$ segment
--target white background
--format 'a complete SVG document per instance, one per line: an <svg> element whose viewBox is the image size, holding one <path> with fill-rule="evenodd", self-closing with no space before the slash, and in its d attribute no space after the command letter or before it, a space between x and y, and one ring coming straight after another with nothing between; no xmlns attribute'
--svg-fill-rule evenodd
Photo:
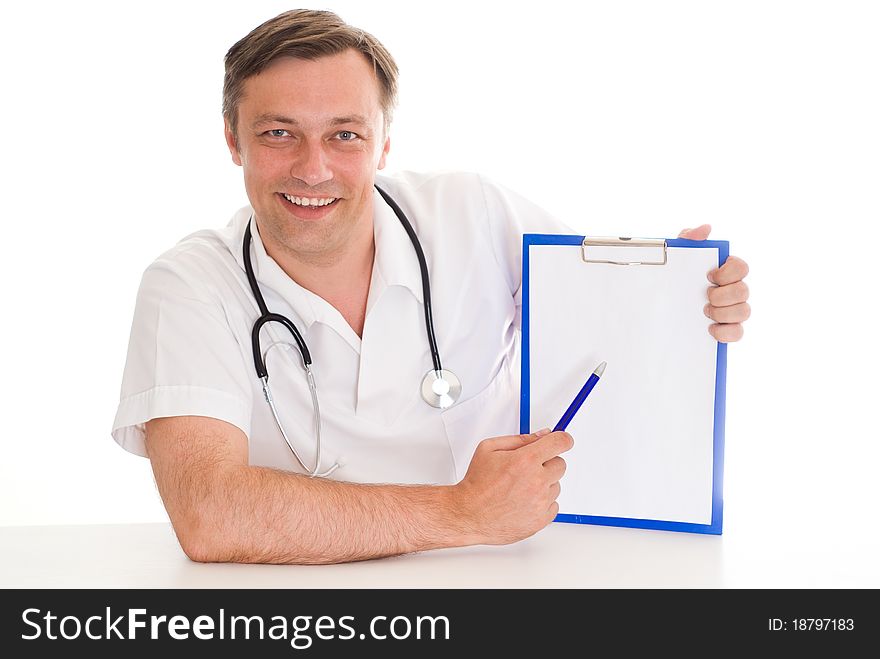
<svg viewBox="0 0 880 659"><path fill-rule="evenodd" d="M401 66L401 100L392 129L391 170L454 168L481 171L548 208L578 231L600 235L670 236L707 221L750 264L753 312L744 341L730 348L725 466L725 537L762 536L813 528L826 539L827 559L845 562L850 551L880 551L876 487L880 456L877 440L876 255L880 245L880 10L871 2L437 2L381 2L336 1L327 7L383 40ZM222 59L229 46L259 23L291 7L284 2L5 3L0 11L3 248L0 263L4 310L1 327L3 425L0 458L0 525L166 521L146 460L124 452L110 439L137 285L149 261L194 229L222 226L245 199L240 170L231 163L223 140L220 110Z"/></svg>

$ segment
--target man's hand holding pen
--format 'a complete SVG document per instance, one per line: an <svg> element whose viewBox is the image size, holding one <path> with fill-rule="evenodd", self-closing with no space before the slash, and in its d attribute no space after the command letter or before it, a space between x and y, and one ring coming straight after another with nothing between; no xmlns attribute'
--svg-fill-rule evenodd
<svg viewBox="0 0 880 659"><path fill-rule="evenodd" d="M565 472L566 464L560 454L572 448L574 439L567 432L552 432L547 428L530 434L502 436L484 440L478 445L464 479L452 488L456 514L466 529L471 543L488 544L506 544L529 537L552 522L559 510L556 500L560 492L559 482Z"/></svg>

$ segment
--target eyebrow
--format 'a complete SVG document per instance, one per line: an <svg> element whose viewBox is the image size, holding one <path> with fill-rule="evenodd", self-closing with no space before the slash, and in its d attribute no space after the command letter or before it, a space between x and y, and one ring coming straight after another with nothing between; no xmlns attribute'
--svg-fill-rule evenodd
<svg viewBox="0 0 880 659"><path fill-rule="evenodd" d="M297 126L299 123L296 119L282 115L270 113L265 113L257 116L252 124L254 128L267 123L279 123ZM332 126L353 123L363 125L369 125L369 121L362 115L354 114L340 117L335 117L328 122Z"/></svg>

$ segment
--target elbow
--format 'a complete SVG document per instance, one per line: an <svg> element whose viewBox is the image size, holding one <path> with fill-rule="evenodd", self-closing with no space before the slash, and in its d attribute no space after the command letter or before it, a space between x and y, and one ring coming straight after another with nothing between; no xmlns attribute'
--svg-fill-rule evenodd
<svg viewBox="0 0 880 659"><path fill-rule="evenodd" d="M222 559L222 553L215 545L204 538L193 534L184 534L178 533L177 535L180 546L184 553L190 561L201 563L210 563L227 562Z"/></svg>
<svg viewBox="0 0 880 659"><path fill-rule="evenodd" d="M218 544L217 540L210 535L193 528L189 528L184 525L173 524L178 542L182 550L189 560L200 563L209 563L224 562L222 558L222 549Z"/></svg>
<svg viewBox="0 0 880 659"><path fill-rule="evenodd" d="M172 524L180 547L190 561L201 563L248 562L241 558L236 558L229 535L215 525L211 524L195 515L184 519L172 519Z"/></svg>

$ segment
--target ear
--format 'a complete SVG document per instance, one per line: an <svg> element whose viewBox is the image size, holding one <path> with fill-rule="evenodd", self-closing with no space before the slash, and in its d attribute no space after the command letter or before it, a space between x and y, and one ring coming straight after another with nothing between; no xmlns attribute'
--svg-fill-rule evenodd
<svg viewBox="0 0 880 659"><path fill-rule="evenodd" d="M390 136L385 138L385 140L377 167L378 170L384 169L386 162L386 158L388 153L390 149Z"/></svg>
<svg viewBox="0 0 880 659"><path fill-rule="evenodd" d="M239 166L242 166L241 155L237 145L237 141L234 133L227 119L224 119L224 131L226 142L234 163Z"/></svg>

